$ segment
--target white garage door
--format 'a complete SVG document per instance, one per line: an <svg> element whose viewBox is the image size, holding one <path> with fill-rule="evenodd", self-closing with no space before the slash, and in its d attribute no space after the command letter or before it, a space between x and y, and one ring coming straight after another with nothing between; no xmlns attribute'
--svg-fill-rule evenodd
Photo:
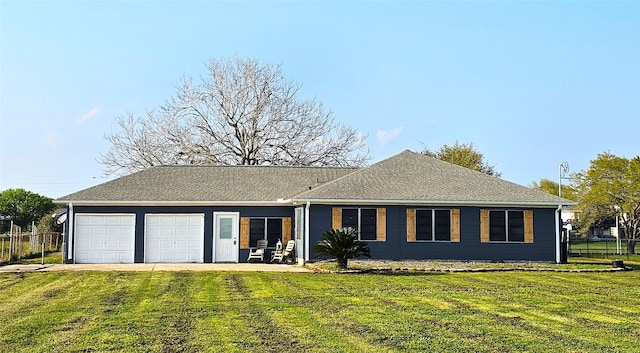
<svg viewBox="0 0 640 353"><path fill-rule="evenodd" d="M75 219L75 263L134 263L135 214L76 214Z"/></svg>
<svg viewBox="0 0 640 353"><path fill-rule="evenodd" d="M150 263L176 263L203 262L204 240L204 214L175 214L153 215L147 214L145 220L145 262Z"/></svg>

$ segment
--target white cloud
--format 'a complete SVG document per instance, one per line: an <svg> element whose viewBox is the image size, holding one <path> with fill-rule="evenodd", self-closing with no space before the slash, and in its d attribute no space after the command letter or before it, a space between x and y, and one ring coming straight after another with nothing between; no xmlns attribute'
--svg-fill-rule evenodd
<svg viewBox="0 0 640 353"><path fill-rule="evenodd" d="M403 127L397 127L390 130L378 130L376 134L376 136L380 145L384 145L390 142L400 135L402 131Z"/></svg>
<svg viewBox="0 0 640 353"><path fill-rule="evenodd" d="M93 109L86 113L82 116L75 122L78 124L82 124L86 121L90 119L98 114L102 111L102 109L98 107L94 107Z"/></svg>

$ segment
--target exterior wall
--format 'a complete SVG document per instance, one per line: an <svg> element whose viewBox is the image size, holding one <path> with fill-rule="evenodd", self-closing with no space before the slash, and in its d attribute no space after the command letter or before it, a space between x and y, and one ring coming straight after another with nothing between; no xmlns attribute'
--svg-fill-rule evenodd
<svg viewBox="0 0 640 353"><path fill-rule="evenodd" d="M452 207L460 209L460 242L407 242L407 219L406 212L407 208L430 208L426 206L408 206L386 206L386 225L387 229L386 242L369 241L372 258L397 260L410 259L475 260L498 261L518 260L531 261L555 261L555 245L556 241L555 218L555 209L533 209L534 237L534 242L530 244L524 243L502 243L498 242L482 243L480 239L480 207ZM332 227L332 206L322 205L312 205L310 209L310 256L312 260L317 258L313 251L313 246L321 239L322 233ZM347 206L354 207L372 208L374 206ZM506 208L515 210L523 210L523 208ZM499 211L505 208L494 208Z"/></svg>
<svg viewBox="0 0 640 353"><path fill-rule="evenodd" d="M497 261L514 260L537 261L555 261L555 209L534 209L534 240L533 244L519 243L481 243L480 238L480 207L460 207L460 242L407 242L407 208L429 208L425 206L379 206L386 208L386 242L369 241L372 258L397 260L408 259L477 260ZM74 206L74 213L132 213L136 214L134 262L139 263L144 262L144 244L145 214L162 213L204 213L204 263L211 263L213 258L213 212L239 212L240 217L292 217L292 239L295 239L295 208L286 206L282 207L218 207L214 206L132 207L102 207ZM323 232L332 227L332 205L311 205L309 212L309 239L310 259L317 259L312 247L320 240ZM296 253L300 259L304 257L304 244L296 238ZM240 249L238 260L245 263L248 256L248 249ZM66 263L73 263L74 259L69 259L65 256ZM352 207L375 208L372 206L347 206ZM65 235L65 243L68 242L68 230ZM301 225L304 231L304 216ZM68 218L65 229L69 229ZM299 206L304 214L304 206Z"/></svg>
<svg viewBox="0 0 640 353"><path fill-rule="evenodd" d="M239 212L240 217L294 217L294 211L292 207L227 207L205 206L152 206L146 207L110 206L74 206L73 210L74 214L85 213L132 213L136 215L135 236L135 242L134 263L140 263L144 262L144 244L145 214L199 213L204 214L204 263L211 263L213 258L213 216L214 212ZM246 262L249 251L248 249L239 249L239 262ZM73 263L75 259L69 259L65 256L65 263ZM68 230L64 236L65 244L68 240ZM67 219L65 226L69 229L69 219Z"/></svg>

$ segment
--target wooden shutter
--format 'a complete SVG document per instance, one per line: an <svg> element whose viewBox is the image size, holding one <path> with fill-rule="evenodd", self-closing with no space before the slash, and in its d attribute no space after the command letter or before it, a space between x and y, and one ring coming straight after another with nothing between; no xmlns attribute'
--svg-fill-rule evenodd
<svg viewBox="0 0 640 353"><path fill-rule="evenodd" d="M291 241L291 217L284 217L282 221L282 240L283 244L286 244L290 239Z"/></svg>
<svg viewBox="0 0 640 353"><path fill-rule="evenodd" d="M486 243L490 241L490 237L489 236L490 232L489 211L490 210L485 209L481 209L480 212L480 229L481 241L482 243Z"/></svg>
<svg viewBox="0 0 640 353"><path fill-rule="evenodd" d="M460 209L452 209L451 212L451 242L460 242Z"/></svg>
<svg viewBox="0 0 640 353"><path fill-rule="evenodd" d="M533 226L533 211L531 210L525 210L524 213L524 242L527 243L533 243L534 241Z"/></svg>
<svg viewBox="0 0 640 353"><path fill-rule="evenodd" d="M335 229L341 229L342 227L341 220L342 212L341 208L335 208L335 206L332 210L332 228Z"/></svg>
<svg viewBox="0 0 640 353"><path fill-rule="evenodd" d="M377 241L385 242L386 240L386 208L378 208L377 211Z"/></svg>
<svg viewBox="0 0 640 353"><path fill-rule="evenodd" d="M407 215L407 242L415 242L416 240L416 209L409 208L408 207L406 211Z"/></svg>
<svg viewBox="0 0 640 353"><path fill-rule="evenodd" d="M249 247L249 218L247 217L241 217L240 222L240 248L243 249L248 249Z"/></svg>

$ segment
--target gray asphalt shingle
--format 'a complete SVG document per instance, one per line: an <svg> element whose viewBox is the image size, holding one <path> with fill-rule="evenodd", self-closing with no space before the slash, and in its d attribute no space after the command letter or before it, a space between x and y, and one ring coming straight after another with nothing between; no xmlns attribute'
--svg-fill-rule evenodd
<svg viewBox="0 0 640 353"><path fill-rule="evenodd" d="M466 168L418 153L407 150L399 154L349 174L331 182L296 196L295 199L329 200L333 199L356 200L458 202L481 203L566 204L571 202L565 199Z"/></svg>
<svg viewBox="0 0 640 353"><path fill-rule="evenodd" d="M57 199L58 203L79 202L185 202L251 202L256 201L275 202L279 199L314 200L319 202L323 200L411 202L456 203L475 203L538 204L542 205L571 204L568 200L449 163L408 150L362 169L315 167L240 166L158 166L104 183Z"/></svg>
<svg viewBox="0 0 640 353"><path fill-rule="evenodd" d="M275 201L280 198L287 199L306 190L354 171L349 168L287 167L261 166L157 166L92 187L60 198L56 202L91 201L160 201L164 202L181 201L185 202L192 201L230 202L237 201Z"/></svg>

